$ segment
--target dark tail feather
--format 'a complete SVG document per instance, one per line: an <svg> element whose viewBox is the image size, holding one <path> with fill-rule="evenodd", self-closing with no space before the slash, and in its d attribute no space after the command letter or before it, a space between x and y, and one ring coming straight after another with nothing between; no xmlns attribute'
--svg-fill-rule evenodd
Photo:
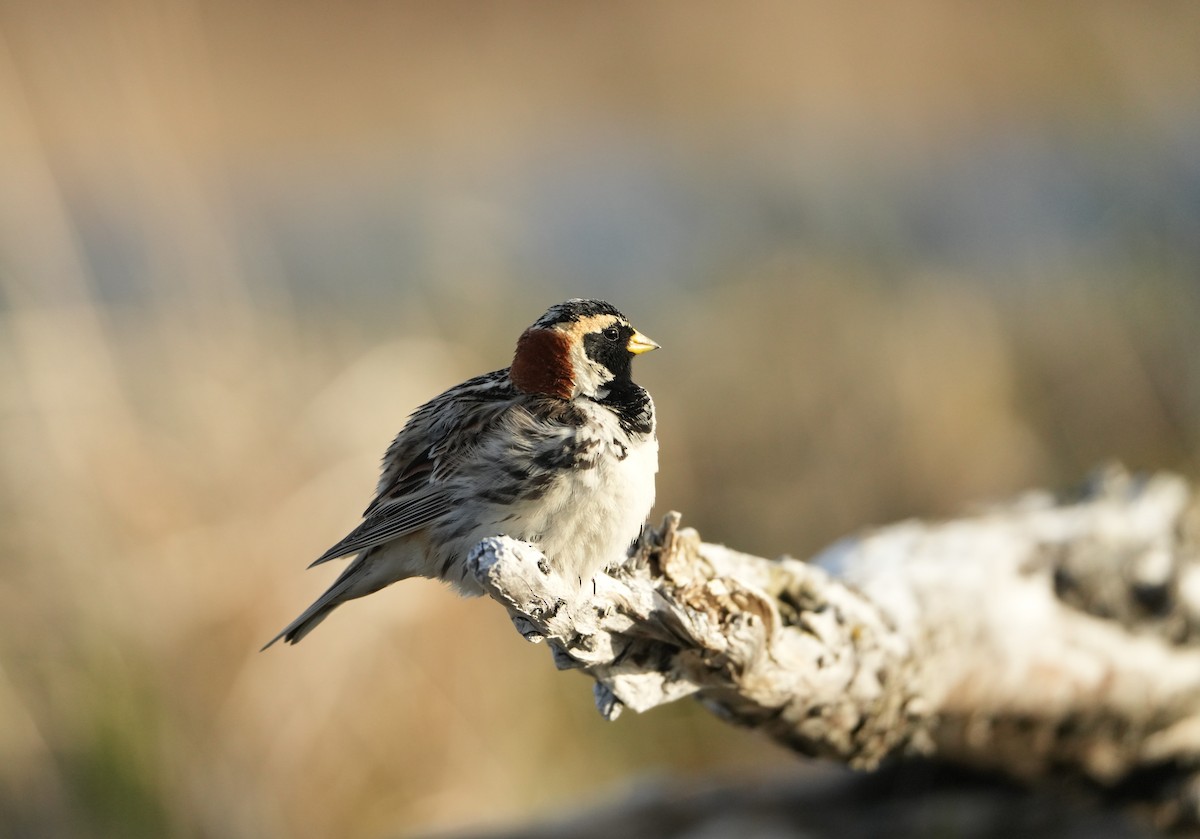
<svg viewBox="0 0 1200 839"><path fill-rule="evenodd" d="M326 598L322 597L282 631L263 646L260 651L264 651L282 639L291 644L296 644L310 632L338 606L340 602L326 602Z"/></svg>
<svg viewBox="0 0 1200 839"><path fill-rule="evenodd" d="M296 644L330 614L337 606L366 592L358 593L353 592L354 582L361 573L362 565L360 560L344 570L335 583L288 626L261 648L260 652L268 648L281 639L291 644Z"/></svg>
<svg viewBox="0 0 1200 839"><path fill-rule="evenodd" d="M327 590L295 620L264 646L263 651L282 639L291 644L298 643L334 610L342 603L374 592L408 575L396 573L389 576L381 576L379 571L388 571L377 564L373 548L362 553L350 564Z"/></svg>

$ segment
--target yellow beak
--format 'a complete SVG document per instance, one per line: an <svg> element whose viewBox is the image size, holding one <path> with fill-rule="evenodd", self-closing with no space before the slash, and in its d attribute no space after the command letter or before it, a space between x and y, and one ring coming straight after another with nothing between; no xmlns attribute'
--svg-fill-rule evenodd
<svg viewBox="0 0 1200 839"><path fill-rule="evenodd" d="M646 336L635 330L627 345L627 350L633 354L639 354L660 348L660 345Z"/></svg>

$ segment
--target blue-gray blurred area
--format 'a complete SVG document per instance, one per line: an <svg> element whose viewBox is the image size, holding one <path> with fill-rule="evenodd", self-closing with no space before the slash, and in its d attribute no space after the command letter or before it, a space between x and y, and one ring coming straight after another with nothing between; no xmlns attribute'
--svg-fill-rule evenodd
<svg viewBox="0 0 1200 839"><path fill-rule="evenodd" d="M1032 486L1063 487L1109 459L1196 475L1200 460L1200 6L1190 2L820 4L809 2L37 2L0 3L0 788L0 836L378 836L503 823L590 803L649 776L766 772L793 759L687 704L607 725L594 714L586 681L555 672L546 651L524 644L498 608L415 581L343 608L299 647L257 653L336 573L302 569L353 525L370 495L378 457L412 408L466 376L507 365L516 336L550 304L572 296L606 297L664 347L635 366L659 405L662 459L656 516L675 508L708 539L766 555L811 553L838 536L907 516L951 516Z"/></svg>

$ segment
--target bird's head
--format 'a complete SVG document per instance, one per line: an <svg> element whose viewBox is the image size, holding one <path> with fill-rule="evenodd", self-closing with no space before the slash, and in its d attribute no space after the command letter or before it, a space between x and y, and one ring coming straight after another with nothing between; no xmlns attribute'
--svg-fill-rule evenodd
<svg viewBox="0 0 1200 839"><path fill-rule="evenodd" d="M619 311L606 302L589 299L572 299L552 307L521 335L518 341L510 374L514 385L522 391L569 399L580 396L603 400L613 387L631 381L631 363L633 356L658 348L658 344L637 331Z"/></svg>

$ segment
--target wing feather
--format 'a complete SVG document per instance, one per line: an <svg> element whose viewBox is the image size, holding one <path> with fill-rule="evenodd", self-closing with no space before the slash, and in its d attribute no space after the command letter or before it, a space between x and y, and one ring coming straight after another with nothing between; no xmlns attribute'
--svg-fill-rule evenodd
<svg viewBox="0 0 1200 839"><path fill-rule="evenodd" d="M414 532L454 509L456 505L450 481L478 452L484 440L501 425L514 406L516 393L505 369L471 379L444 393L417 409L403 429L391 443L385 456L377 494L364 513L364 521L344 538L313 562L310 567L369 548Z"/></svg>
<svg viewBox="0 0 1200 839"><path fill-rule="evenodd" d="M413 532L428 524L453 507L451 500L447 493L435 493L406 499L380 508L340 541L312 563L310 567L372 547Z"/></svg>

